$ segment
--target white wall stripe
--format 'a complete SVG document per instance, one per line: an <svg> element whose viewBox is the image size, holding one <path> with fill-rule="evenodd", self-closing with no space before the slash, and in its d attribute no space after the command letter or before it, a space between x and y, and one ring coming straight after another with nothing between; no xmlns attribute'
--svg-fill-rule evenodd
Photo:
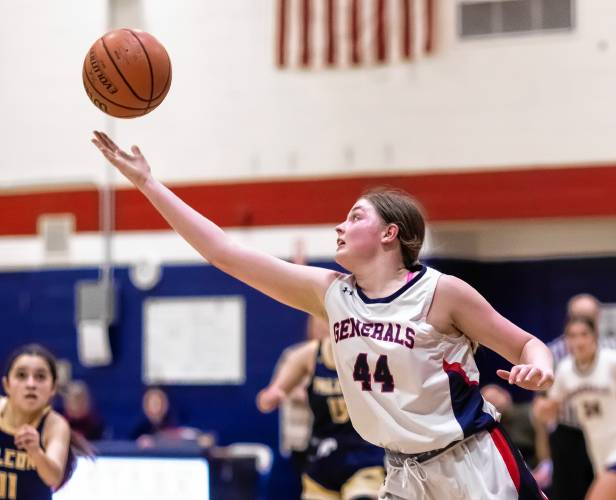
<svg viewBox="0 0 616 500"><path fill-rule="evenodd" d="M499 260L616 255L616 218L598 218L592 219L490 222L434 223L424 249L424 255L428 256L495 261ZM100 265L103 255L103 240L99 233L78 233L70 238L69 251L66 255L45 255L41 237L0 237L0 271L26 269L87 267ZM291 258L295 241L304 239L306 256L310 260L333 260L335 255L335 234L333 225L265 227L250 229L230 229L226 232L237 241L282 258ZM145 260L151 260L171 264L196 263L204 261L191 247L172 231L117 232L112 238L112 252L114 264L124 266Z"/></svg>

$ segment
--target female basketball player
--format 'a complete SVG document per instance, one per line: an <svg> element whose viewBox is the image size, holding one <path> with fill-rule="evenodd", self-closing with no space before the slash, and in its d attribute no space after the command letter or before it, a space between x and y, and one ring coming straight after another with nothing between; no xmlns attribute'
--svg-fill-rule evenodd
<svg viewBox="0 0 616 500"><path fill-rule="evenodd" d="M536 405L535 414L546 422L555 420L560 404L572 404L583 429L596 477L586 498L590 500L616 500L616 350L598 347L598 335L596 326L591 319L584 317L573 317L565 326L565 339L570 355L564 359L557 369L554 384L549 393L549 398Z"/></svg>
<svg viewBox="0 0 616 500"><path fill-rule="evenodd" d="M11 355L6 365L2 382L6 396L0 399L0 447L2 456L0 463L0 498L23 500L51 500L53 490L57 490L69 477L74 466L74 457L70 449L72 437L67 421L60 415L51 409L50 402L56 391L56 381L57 373L55 360L52 354L40 345L32 344L20 348ZM78 451L85 453L88 451L83 441L74 435Z"/></svg>
<svg viewBox="0 0 616 500"><path fill-rule="evenodd" d="M314 417L308 451L308 459L302 475L302 500L374 500L378 498L379 487L384 478L383 461L383 450L363 440L352 427L335 368L331 339L308 341L290 353L277 372L271 384L260 392L257 398L257 406L263 413L269 413L278 407L288 394L303 383L306 378L311 379L307 389L309 405ZM322 320L315 320L323 323L326 330L328 325Z"/></svg>
<svg viewBox="0 0 616 500"><path fill-rule="evenodd" d="M135 145L131 154L122 150L102 132L95 132L93 142L107 159L141 191L172 227L214 266L283 303L329 321L338 376L353 426L365 440L386 449L388 471L381 497L392 499L434 499L505 500L521 498L543 498L533 478L498 426L496 410L481 398L473 349L475 343L484 344L514 364L510 371L498 370L500 376L526 389L547 389L553 381L551 353L541 341L500 316L478 292L464 282L417 263L424 236L424 218L408 195L395 191L369 192L358 199L343 222L336 227L337 239L336 261L353 274L344 274L326 269L293 264L233 243L220 228L188 206L152 176L148 163Z"/></svg>

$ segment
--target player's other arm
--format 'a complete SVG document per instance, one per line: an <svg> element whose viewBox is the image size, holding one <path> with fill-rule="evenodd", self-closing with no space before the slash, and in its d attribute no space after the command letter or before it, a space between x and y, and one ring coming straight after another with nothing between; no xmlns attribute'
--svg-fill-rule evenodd
<svg viewBox="0 0 616 500"><path fill-rule="evenodd" d="M132 146L132 154L123 151L107 136L101 132L96 132L92 141L109 161L129 180L140 190L177 233L191 245L210 263L223 271L280 302L319 317L326 317L323 302L325 292L336 276L335 272L326 269L293 264L258 251L234 243L221 228L192 208L151 175L149 164L136 146Z"/></svg>
<svg viewBox="0 0 616 500"><path fill-rule="evenodd" d="M264 413L268 413L276 409L291 391L297 387L305 378L313 372L314 368L314 362L318 345L318 341L310 341L295 349L288 354L277 371L271 383L257 394L256 404L259 410Z"/></svg>
<svg viewBox="0 0 616 500"><path fill-rule="evenodd" d="M443 275L440 279L435 296L435 302L446 308L453 327L475 341L491 349L506 359L514 365L510 371L498 370L496 374L512 383L530 390L543 390L549 388L553 381L553 357L546 345L534 336L520 328L502 316L472 287L463 281L452 276Z"/></svg>

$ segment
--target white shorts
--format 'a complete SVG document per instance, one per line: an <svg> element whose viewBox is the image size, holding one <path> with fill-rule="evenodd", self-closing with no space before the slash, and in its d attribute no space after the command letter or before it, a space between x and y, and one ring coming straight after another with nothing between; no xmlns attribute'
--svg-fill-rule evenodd
<svg viewBox="0 0 616 500"><path fill-rule="evenodd" d="M379 493L379 499L386 500L548 500L538 487L518 451L513 449L509 440L499 425L488 431L483 431L471 436L436 456L420 463L406 455L388 453L386 460L386 479Z"/></svg>

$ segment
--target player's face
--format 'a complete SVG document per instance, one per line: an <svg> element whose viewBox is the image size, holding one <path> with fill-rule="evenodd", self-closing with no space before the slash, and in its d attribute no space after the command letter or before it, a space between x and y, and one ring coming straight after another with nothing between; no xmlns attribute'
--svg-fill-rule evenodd
<svg viewBox="0 0 616 500"><path fill-rule="evenodd" d="M595 333L591 329L591 328L583 323L572 323L567 328L565 334L565 339L568 350L577 362L586 363L592 360L597 350L597 341Z"/></svg>
<svg viewBox="0 0 616 500"><path fill-rule="evenodd" d="M48 404L55 392L55 385L49 365L45 359L39 356L27 354L23 354L16 359L7 377L3 378L3 383L5 391L11 402L14 407L26 413L33 413L41 410Z"/></svg>
<svg viewBox="0 0 616 500"><path fill-rule="evenodd" d="M349 212L345 221L336 226L337 238L336 262L351 271L357 263L365 262L376 255L380 247L380 239L385 225L373 206L368 200L360 198Z"/></svg>

